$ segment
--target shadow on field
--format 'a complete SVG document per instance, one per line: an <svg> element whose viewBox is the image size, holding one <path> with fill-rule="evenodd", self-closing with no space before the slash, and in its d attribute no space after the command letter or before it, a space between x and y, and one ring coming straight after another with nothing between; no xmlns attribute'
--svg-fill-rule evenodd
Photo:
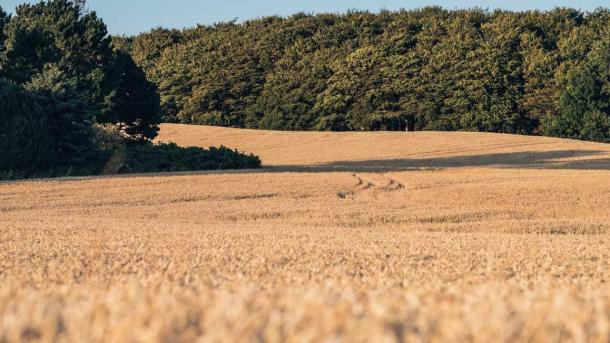
<svg viewBox="0 0 610 343"><path fill-rule="evenodd" d="M596 150L557 150L559 151L532 152L520 152L459 156L423 158L400 158L354 161L340 161L311 165L286 165L264 166L260 169L222 170L163 173L130 174L57 178L51 179L33 179L10 182L61 181L73 181L91 179L116 179L140 177L159 177L172 176L250 174L263 173L284 173L288 172L307 173L338 172L364 173L369 172L391 172L444 169L466 167L487 167L506 168L572 170L610 170L610 151ZM579 159L577 160L564 160L566 159Z"/></svg>
<svg viewBox="0 0 610 343"><path fill-rule="evenodd" d="M559 151L501 153L477 155L406 159L397 158L359 161L343 161L307 166L279 166L267 167L266 171L284 172L288 171L301 172L324 172L335 171L358 172L384 172L418 170L429 170L465 167L529 168L534 169L557 169L580 170L610 170L610 155L609 151L589 150L557 150ZM609 157L592 159L586 157L594 157L600 155Z"/></svg>
<svg viewBox="0 0 610 343"><path fill-rule="evenodd" d="M275 173L295 172L304 173L341 172L363 173L370 172L390 172L445 169L451 168L474 167L519 168L525 169L610 170L610 151L596 150L558 150L556 151L534 151L443 157L419 158L399 158L353 161L340 161L310 165L284 165L264 166L264 160L262 169L226 170L153 174L132 174L109 176L113 177L128 177L141 176L148 177L158 175L189 175Z"/></svg>

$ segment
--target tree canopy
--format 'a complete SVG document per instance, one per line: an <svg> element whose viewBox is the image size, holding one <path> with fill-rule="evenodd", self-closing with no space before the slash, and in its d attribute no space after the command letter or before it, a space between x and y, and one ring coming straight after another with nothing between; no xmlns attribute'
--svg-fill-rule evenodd
<svg viewBox="0 0 610 343"><path fill-rule="evenodd" d="M548 135L608 141L607 67L608 10L602 8L590 14L567 8L521 12L472 10L446 10L435 6L421 9L374 13L354 11L343 14L297 14L287 18L269 17L239 23L231 22L180 30L158 29L133 37L115 37L115 42L129 52L135 61L159 88L163 120L173 122L284 130L463 130Z"/></svg>
<svg viewBox="0 0 610 343"><path fill-rule="evenodd" d="M2 156L3 164L12 159L11 165L0 165L0 172L11 171L20 175L64 173L82 173L92 167L92 161L98 152L94 142L93 124L98 123L112 123L120 126L125 136L135 140L146 140L155 138L160 120L159 96L155 84L147 80L145 74L129 55L113 46L104 23L95 13L84 10L84 1L52 0L18 6L13 16L9 16L0 7L0 89L2 96L0 107L1 127L0 135L3 146L3 153L14 157Z"/></svg>

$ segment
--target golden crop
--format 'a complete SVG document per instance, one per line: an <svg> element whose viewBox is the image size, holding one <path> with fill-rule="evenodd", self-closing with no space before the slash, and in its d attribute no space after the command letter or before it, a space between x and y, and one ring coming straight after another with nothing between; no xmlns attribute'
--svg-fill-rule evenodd
<svg viewBox="0 0 610 343"><path fill-rule="evenodd" d="M556 139L480 133L285 133L174 125L163 125L159 140L202 146L223 144L260 155L265 166L263 170L80 178L0 183L0 342L33 341L83 342L278 341L580 341L607 342L610 338L610 145Z"/></svg>

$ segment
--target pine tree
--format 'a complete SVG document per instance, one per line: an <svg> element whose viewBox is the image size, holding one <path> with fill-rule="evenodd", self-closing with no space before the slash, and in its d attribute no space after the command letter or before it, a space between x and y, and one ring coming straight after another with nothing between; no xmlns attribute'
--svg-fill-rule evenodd
<svg viewBox="0 0 610 343"><path fill-rule="evenodd" d="M65 174L73 173L78 174L87 173L90 164L98 152L93 142L93 134L92 125L95 114L87 111L86 97L79 96L74 91L77 79L68 75L56 65L47 65L43 71L35 76L25 87L35 98L38 104L44 109L47 119L50 133L55 139L54 153L56 157L54 169L56 173Z"/></svg>
<svg viewBox="0 0 610 343"><path fill-rule="evenodd" d="M155 106L144 103L157 101L154 91L148 92L141 91L152 87L134 63L128 55L119 55L111 48L111 39L103 22L94 12L87 12L84 7L85 1L52 0L30 5L22 5L17 8L16 14L10 21L5 30L7 35L6 48L0 59L0 67L6 77L22 84L30 82L44 74L47 66L51 65L71 81L63 85L72 88L69 92L76 97L78 102L84 101L84 109L80 121L87 122L92 114L98 122L106 122L112 118L113 124L128 123L129 129L125 132L133 132L135 138L150 138L155 137L159 120ZM128 69L128 73L134 77L127 89L120 75L126 71L117 68L117 64ZM111 115L107 112L118 108L129 111L121 112L118 118L116 112ZM136 89L140 90L137 94L130 97L125 95ZM113 98L119 103L112 105ZM139 114L143 117L135 119ZM150 97L145 99L139 96Z"/></svg>
<svg viewBox="0 0 610 343"><path fill-rule="evenodd" d="M5 12L1 6L0 7L0 57L4 48L6 37L6 36L4 32L5 25L6 26L10 20L10 16ZM0 74L2 73L2 69L0 67Z"/></svg>
<svg viewBox="0 0 610 343"><path fill-rule="evenodd" d="M113 80L114 88L105 99L104 107L101 114L96 117L97 122L118 124L123 133L132 139L139 140L153 139L157 134L158 130L157 124L160 120L160 101L156 85L148 81L142 69L138 67L129 55L121 51L116 51L109 78Z"/></svg>
<svg viewBox="0 0 610 343"><path fill-rule="evenodd" d="M0 77L0 127L0 178L25 177L36 175L45 175L45 171L50 170L56 161L55 148L55 143L45 109L37 102L35 97L24 90L15 83Z"/></svg>
<svg viewBox="0 0 610 343"><path fill-rule="evenodd" d="M0 137L3 153L0 172L13 172L18 176L47 175L88 174L97 173L104 156L95 144L93 126L95 122L120 124L125 134L134 140L149 140L157 135L159 119L159 96L155 85L148 81L144 72L127 53L113 50L110 37L102 20L95 13L86 11L84 1L61 0L52 0L18 6L12 18L0 9L0 78L4 78L1 85L3 94L0 103L1 118ZM23 105L14 102L13 98L18 99Z"/></svg>

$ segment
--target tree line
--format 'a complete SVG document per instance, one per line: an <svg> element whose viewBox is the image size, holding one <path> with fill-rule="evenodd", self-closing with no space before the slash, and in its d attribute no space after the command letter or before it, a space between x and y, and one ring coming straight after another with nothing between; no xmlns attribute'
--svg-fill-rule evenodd
<svg viewBox="0 0 610 343"><path fill-rule="evenodd" d="M192 168L211 169L239 166L243 155L225 148L212 150L194 149L185 150L173 145L152 145L151 141L157 134L161 116L160 98L157 86L149 80L142 67L138 66L129 53L114 43L103 21L93 12L86 10L84 0L51 0L18 6L12 16L0 7L0 178L13 178L37 176L95 174L100 172L109 158L119 150L127 157L136 155L129 152L137 151L149 157L150 164L140 160L122 161L126 172L132 169L160 171L184 170ZM260 165L260 160L248 155L249 167ZM196 163L191 161L184 162L181 153L195 158Z"/></svg>
<svg viewBox="0 0 610 343"><path fill-rule="evenodd" d="M228 22L179 30L159 28L133 37L113 37L113 43L123 51L127 51L159 90L162 121L247 128L291 130L467 130L556 136L609 142L610 135L610 11L602 9L587 13L567 8L559 8L549 11L525 11L447 10L435 7L421 9L374 13L354 11L343 14L297 14L290 17L266 17L240 23Z"/></svg>

